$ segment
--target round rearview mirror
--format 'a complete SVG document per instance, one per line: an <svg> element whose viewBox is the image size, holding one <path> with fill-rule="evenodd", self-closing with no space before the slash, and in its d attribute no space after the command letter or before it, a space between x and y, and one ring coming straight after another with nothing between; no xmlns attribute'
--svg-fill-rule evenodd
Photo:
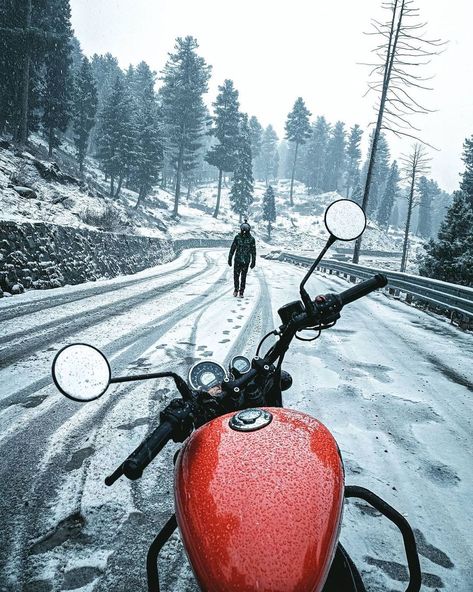
<svg viewBox="0 0 473 592"><path fill-rule="evenodd" d="M104 354L94 347L86 344L76 343L67 346L58 352L53 362L52 369L53 380L60 392L72 400L82 402L91 401L98 398L105 393L109 385L111 377L111 371L109 363Z"/></svg>
<svg viewBox="0 0 473 592"><path fill-rule="evenodd" d="M366 217L364 211L356 202L346 199L340 199L330 204L326 210L325 215L325 224L327 229L332 236L339 240L346 241L356 240L364 231L366 226Z"/></svg>

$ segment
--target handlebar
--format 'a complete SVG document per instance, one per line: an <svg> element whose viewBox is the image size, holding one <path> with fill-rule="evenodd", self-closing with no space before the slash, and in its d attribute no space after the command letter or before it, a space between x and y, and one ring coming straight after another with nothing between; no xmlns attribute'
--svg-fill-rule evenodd
<svg viewBox="0 0 473 592"><path fill-rule="evenodd" d="M135 480L141 477L144 470L157 455L171 438L173 431L173 426L169 421L164 421L152 432L146 437L143 441L128 457L113 474L105 479L105 484L108 486L112 485L122 474L131 480Z"/></svg>
<svg viewBox="0 0 473 592"><path fill-rule="evenodd" d="M375 276L351 288L340 293L339 296L341 300L342 306L344 306L364 296L377 289L387 285L388 281L385 275L381 274L376 274Z"/></svg>

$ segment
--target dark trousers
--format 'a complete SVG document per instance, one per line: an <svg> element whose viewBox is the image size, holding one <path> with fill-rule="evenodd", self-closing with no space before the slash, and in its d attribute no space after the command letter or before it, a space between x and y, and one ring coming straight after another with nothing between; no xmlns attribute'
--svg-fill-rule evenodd
<svg viewBox="0 0 473 592"><path fill-rule="evenodd" d="M234 265L234 283L235 291L239 291L243 293L245 289L246 283L246 279L249 265L235 262Z"/></svg>

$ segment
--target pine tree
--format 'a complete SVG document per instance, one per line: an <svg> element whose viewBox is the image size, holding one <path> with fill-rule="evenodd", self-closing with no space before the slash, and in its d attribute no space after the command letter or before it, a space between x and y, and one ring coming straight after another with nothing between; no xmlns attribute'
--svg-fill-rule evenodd
<svg viewBox="0 0 473 592"><path fill-rule="evenodd" d="M13 1L0 3L0 122L0 135L8 127L13 133L18 125L18 105L20 99L18 91L21 85L21 64L24 57L20 40L20 35L25 19L20 10L17 11Z"/></svg>
<svg viewBox="0 0 473 592"><path fill-rule="evenodd" d="M251 147L253 159L253 173L254 177L259 179L260 177L261 166L260 157L262 147L262 143L263 129L257 118L254 116L252 116L249 121L250 138L251 142Z"/></svg>
<svg viewBox="0 0 473 592"><path fill-rule="evenodd" d="M97 91L90 63L88 59L84 57L80 68L75 79L73 117L74 141L76 148L81 173L82 172L89 141L90 132L94 125L97 107Z"/></svg>
<svg viewBox="0 0 473 592"><path fill-rule="evenodd" d="M253 182L252 165L251 142L247 115L243 115L241 120L240 129L240 134L232 185L230 192L230 198L233 212L239 213L240 223L244 214L248 214L248 211L253 201Z"/></svg>
<svg viewBox="0 0 473 592"><path fill-rule="evenodd" d="M218 168L219 174L218 181L217 200L213 215L216 219L219 213L223 172L232 172L235 167L235 159L238 146L240 121L241 115L239 109L238 92L233 85L233 81L227 79L219 89L219 93L213 105L214 110L213 126L209 132L216 137L218 141L210 150L206 157L208 163Z"/></svg>
<svg viewBox="0 0 473 592"><path fill-rule="evenodd" d="M398 197L400 190L399 186L400 176L398 166L396 160L391 164L391 168L383 196L377 211L377 221L382 227L389 228L389 223L394 205Z"/></svg>
<svg viewBox="0 0 473 592"><path fill-rule="evenodd" d="M419 214L417 228L417 235L428 240L432 235L432 205L434 199L441 191L438 185L434 180L430 180L423 176L419 180L417 188L420 197L419 204Z"/></svg>
<svg viewBox="0 0 473 592"><path fill-rule="evenodd" d="M327 148L326 182L326 189L330 191L338 191L339 187L341 184L345 168L345 137L344 122L338 121L335 125L331 133Z"/></svg>
<svg viewBox="0 0 473 592"><path fill-rule="evenodd" d="M361 151L360 145L363 133L359 125L355 124L350 131L346 153L347 162L345 183L346 197L350 197L350 193L355 187L359 180L360 171Z"/></svg>
<svg viewBox="0 0 473 592"><path fill-rule="evenodd" d="M460 188L469 202L473 209L473 134L469 139L465 139L463 150L463 161L465 165L465 170L463 174L461 183L460 184Z"/></svg>
<svg viewBox="0 0 473 592"><path fill-rule="evenodd" d="M297 162L298 150L300 145L305 143L310 136L311 130L309 119L311 113L306 107L303 100L300 96L296 101L292 110L288 115L285 127L286 135L286 139L295 144L295 149L293 165L291 177L290 198L290 205L293 206L293 189L295 173Z"/></svg>
<svg viewBox="0 0 473 592"><path fill-rule="evenodd" d="M133 119L134 145L134 152L130 176L132 182L138 190L138 198L135 207L139 207L153 187L158 181L163 162L163 146L157 98L154 89L156 75L145 62L141 62L134 71L130 82L134 90L134 115Z"/></svg>
<svg viewBox="0 0 473 592"><path fill-rule="evenodd" d="M124 178L130 174L133 164L136 131L132 117L132 105L126 91L125 83L122 77L117 77L112 92L104 106L100 121L100 129L98 133L98 151L97 155L102 164L105 174L110 177L110 195L118 198ZM114 183L118 177L118 184L116 190Z"/></svg>
<svg viewBox="0 0 473 592"><path fill-rule="evenodd" d="M164 69L162 78L163 84L161 89L162 107L167 139L167 149L170 153L171 161L176 171L176 180L174 210L174 215L178 214L182 175L185 170L189 171L196 166L196 157L201 146L206 113L206 109L203 100L203 94L207 92L211 68L206 64L204 59L195 54L199 44L193 37L188 36L184 38L177 38L174 53L170 54Z"/></svg>
<svg viewBox="0 0 473 592"><path fill-rule="evenodd" d="M261 172L261 176L265 181L266 185L268 185L269 181L277 178L277 174L279 162L278 147L278 136L271 124L264 131L262 136L261 149L259 161L259 167Z"/></svg>
<svg viewBox="0 0 473 592"><path fill-rule="evenodd" d="M271 240L271 234L272 224L276 219L276 212L275 197L273 188L270 184L267 188L263 197L263 201L262 205L263 211L262 216L263 220L268 222L268 239Z"/></svg>
<svg viewBox="0 0 473 592"><path fill-rule="evenodd" d="M67 18L69 7L69 0L53 0L49 3L39 0L8 0L0 4L0 132L7 128L13 134L15 141L23 146L27 141L29 132L37 127L40 103L39 92L44 86L45 54L55 46L62 47L70 36L70 24ZM58 61L64 56L58 54Z"/></svg>
<svg viewBox="0 0 473 592"><path fill-rule="evenodd" d="M53 156L53 148L59 146L59 141L55 134L57 130L64 132L66 129L71 116L73 83L72 76L72 30L70 20L71 15L69 0L50 0L47 4L46 19L51 33L55 36L53 41L49 46L45 56L44 67L44 86L42 96L42 104L43 108L42 123L48 138L49 157Z"/></svg>
<svg viewBox="0 0 473 592"><path fill-rule="evenodd" d="M92 130L90 136L90 151L94 153L97 149L97 140L99 131L101 128L101 118L105 104L108 100L113 90L117 77L122 76L123 74L118 64L118 60L109 53L102 55L94 54L91 61L91 65L97 90L97 111L96 124Z"/></svg>
<svg viewBox="0 0 473 592"><path fill-rule="evenodd" d="M319 116L312 125L312 133L309 139L305 159L304 168L306 172L305 181L311 193L320 193L326 190L324 183L326 176L327 149L330 131L330 127L324 116Z"/></svg>
<svg viewBox="0 0 473 592"><path fill-rule="evenodd" d="M431 277L445 281L473 287L473 209L467 194L459 190L454 195L454 200L441 226L436 240L431 240L426 247L426 254L419 270L421 275Z"/></svg>
<svg viewBox="0 0 473 592"><path fill-rule="evenodd" d="M384 192L390 169L390 150L385 136L382 132L379 137L372 173L367 212L367 217L373 217L378 207ZM367 173L368 169L370 150L368 154L368 158L364 165L362 173L362 183L365 187ZM373 139L372 133L370 142L372 143Z"/></svg>

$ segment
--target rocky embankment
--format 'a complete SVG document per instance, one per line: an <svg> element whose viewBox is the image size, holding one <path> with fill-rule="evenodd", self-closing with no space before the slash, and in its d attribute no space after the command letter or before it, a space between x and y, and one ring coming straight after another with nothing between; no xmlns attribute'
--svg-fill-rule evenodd
<svg viewBox="0 0 473 592"><path fill-rule="evenodd" d="M175 246L171 241L148 237L103 232L77 228L70 228L42 223L19 223L0 221L0 294L18 294L29 288L42 289L58 287L67 284L75 284L104 277L114 277L118 275L138 272L145 268L169 261L175 256Z"/></svg>
<svg viewBox="0 0 473 592"><path fill-rule="evenodd" d="M28 289L47 289L126 274L131 274L171 260L185 248L204 247L228 247L231 242L225 239L214 240L193 238L173 241L151 237L95 231L78 228L72 228L42 223L19 223L0 221L0 296L19 294Z"/></svg>

